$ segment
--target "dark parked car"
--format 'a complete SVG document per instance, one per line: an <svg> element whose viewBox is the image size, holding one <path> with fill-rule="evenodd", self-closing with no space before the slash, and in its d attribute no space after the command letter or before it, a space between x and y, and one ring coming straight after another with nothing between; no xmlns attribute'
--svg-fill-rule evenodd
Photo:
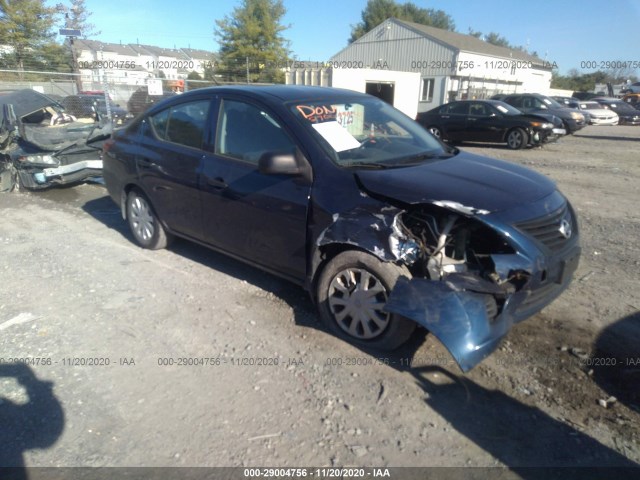
<svg viewBox="0 0 640 480"><path fill-rule="evenodd" d="M412 120L378 98L345 90L294 86L259 87L220 87L195 90L159 103L115 134L104 146L104 178L110 196L120 206L137 244L147 249L163 248L176 236L196 241L302 285L310 292L327 327L337 335L367 349L392 349L406 341L417 324L429 329L448 349L465 372L493 351L512 325L538 312L568 286L580 255L578 227L572 206L547 177L515 164L470 154L443 144Z"/></svg>
<svg viewBox="0 0 640 480"><path fill-rule="evenodd" d="M580 100L590 100L600 95L590 92L573 92L573 93L572 97L577 99Z"/></svg>
<svg viewBox="0 0 640 480"><path fill-rule="evenodd" d="M101 175L102 163L102 142L111 135L111 126L98 123L89 124L74 121L74 118L65 113L60 105L48 97L33 90L26 89L0 96L0 191L12 191L16 186L35 190L47 188L56 185L78 183L92 177Z"/></svg>
<svg viewBox="0 0 640 480"><path fill-rule="evenodd" d="M566 107L573 108L579 108L578 105L580 101L580 99L574 97L558 96L553 96L549 97L556 101L560 104Z"/></svg>
<svg viewBox="0 0 640 480"><path fill-rule="evenodd" d="M553 122L541 116L524 114L515 108L503 102L495 100L468 100L448 103L427 112L419 113L416 120L438 138L459 142L466 141L505 143L512 149L519 149L531 145L539 145L555 139L567 132L562 128L555 128Z"/></svg>
<svg viewBox="0 0 640 480"><path fill-rule="evenodd" d="M557 96L551 96L551 98L556 101L561 105L570 108L580 110L585 119L585 125L591 124L591 116L590 112L580 107L581 100L575 97Z"/></svg>
<svg viewBox="0 0 640 480"><path fill-rule="evenodd" d="M130 113L135 116L143 112L155 103L175 95L175 92L168 90L163 91L163 95L149 95L147 85L139 88L134 92L132 94L127 103L127 108Z"/></svg>
<svg viewBox="0 0 640 480"><path fill-rule="evenodd" d="M640 125L640 111L620 99L604 97L598 97L593 99L605 108L612 110L619 116L619 125Z"/></svg>
<svg viewBox="0 0 640 480"><path fill-rule="evenodd" d="M71 95L66 97L61 101L61 105L65 108L65 112L69 113L77 118L93 118L106 117L108 112L106 101L104 95L94 94L80 94L78 95ZM123 124L134 116L124 109L116 104L111 103L109 106L114 124L118 126Z"/></svg>
<svg viewBox="0 0 640 480"><path fill-rule="evenodd" d="M549 97L539 94L529 93L523 94L512 94L502 99L502 101L511 105L523 112L536 114L543 113L552 114L561 118L568 133L572 134L586 125L585 119L583 114L577 110L565 107Z"/></svg>

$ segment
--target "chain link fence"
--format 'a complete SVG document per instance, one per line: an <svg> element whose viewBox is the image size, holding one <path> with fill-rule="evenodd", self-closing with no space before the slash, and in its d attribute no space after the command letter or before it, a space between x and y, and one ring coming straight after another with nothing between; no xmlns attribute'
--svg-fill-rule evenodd
<svg viewBox="0 0 640 480"><path fill-rule="evenodd" d="M79 73L65 73L29 70L0 69L0 94L25 89L32 89L44 94L56 101L64 104L65 98L81 94L104 95L105 101L109 106L109 113L116 107L123 109L134 115L143 111L152 104L166 97L196 89L224 85L247 84L247 80L254 80L259 77L250 74L243 79L241 75L229 75L218 74L209 80L159 78L152 73L147 71L119 70L106 71L96 70ZM267 84L253 81L252 85ZM151 83L155 88L150 89Z"/></svg>

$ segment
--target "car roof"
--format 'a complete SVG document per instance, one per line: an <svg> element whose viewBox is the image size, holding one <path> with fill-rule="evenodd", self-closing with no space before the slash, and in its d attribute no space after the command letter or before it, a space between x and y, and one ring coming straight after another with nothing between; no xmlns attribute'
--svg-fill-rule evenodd
<svg viewBox="0 0 640 480"><path fill-rule="evenodd" d="M515 94L511 94L507 95L510 97L517 96L523 96L542 97L546 97L546 95L544 95L537 93L513 93Z"/></svg>
<svg viewBox="0 0 640 480"><path fill-rule="evenodd" d="M366 97L365 94L349 90L330 87L287 85L275 85L263 86L247 85L245 86L228 86L212 87L199 89L182 94L181 98L193 95L200 95L204 93L212 94L219 93L235 93L247 95L259 99L275 99L283 102L288 101L320 101L324 100L329 96L335 99L361 97Z"/></svg>

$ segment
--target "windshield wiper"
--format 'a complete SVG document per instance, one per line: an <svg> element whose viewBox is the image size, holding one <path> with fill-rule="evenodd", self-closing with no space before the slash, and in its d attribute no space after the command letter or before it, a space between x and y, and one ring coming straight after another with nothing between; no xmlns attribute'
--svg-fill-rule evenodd
<svg viewBox="0 0 640 480"><path fill-rule="evenodd" d="M356 168L378 169L382 169L389 168L387 167L389 166L377 163L355 162L357 163L348 163L343 165L344 167L349 168L355 167Z"/></svg>
<svg viewBox="0 0 640 480"><path fill-rule="evenodd" d="M448 147L448 150L436 153L432 152L426 152L419 154L399 158L394 161L394 165L406 165L417 164L424 160L439 159L449 158L460 152L454 148Z"/></svg>

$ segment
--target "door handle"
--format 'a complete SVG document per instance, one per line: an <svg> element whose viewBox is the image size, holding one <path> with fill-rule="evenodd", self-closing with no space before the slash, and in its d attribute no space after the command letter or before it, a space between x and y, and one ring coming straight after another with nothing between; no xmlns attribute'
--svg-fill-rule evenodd
<svg viewBox="0 0 640 480"><path fill-rule="evenodd" d="M220 177L215 177L217 178L208 178L207 181L208 185L209 185L217 189L223 189L228 187L228 185L224 180L224 179Z"/></svg>
<svg viewBox="0 0 640 480"><path fill-rule="evenodd" d="M145 158L137 158L137 162L140 167L149 168L156 167L157 165L156 163L149 160Z"/></svg>

